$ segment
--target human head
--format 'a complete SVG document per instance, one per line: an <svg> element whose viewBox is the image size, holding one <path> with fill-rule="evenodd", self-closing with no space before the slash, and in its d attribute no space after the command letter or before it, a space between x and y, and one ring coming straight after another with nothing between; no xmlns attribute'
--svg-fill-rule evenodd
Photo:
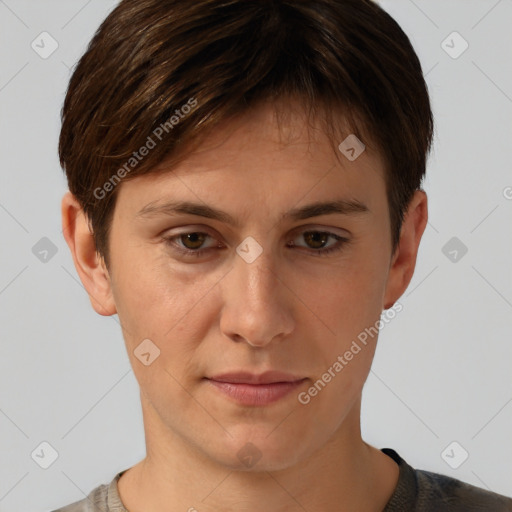
<svg viewBox="0 0 512 512"><path fill-rule="evenodd" d="M382 158L367 148L355 161L337 161L318 117L309 127L299 106L289 103L287 124L277 124L272 105L259 106L218 129L200 148L170 170L164 161L161 173L138 177L120 185L110 236L112 269L107 273L94 251L92 236L75 199L68 192L63 199L63 225L79 276L98 314L118 316L131 365L140 387L148 457L155 472L179 462L211 469L246 469L238 455L254 445L263 456L255 471L293 468L302 472L313 456L320 465L334 446L350 460L361 459L361 445L357 438L361 392L373 359L382 310L394 305L412 278L418 245L427 221L425 192L416 190L404 219L398 251L391 256L390 230ZM246 372L259 376L269 371L288 372L301 380L296 400L292 393L275 403L240 406L223 397L208 384L217 374ZM326 214L317 205L346 201L345 213ZM181 205L171 216L168 203Z"/></svg>
<svg viewBox="0 0 512 512"><path fill-rule="evenodd" d="M102 23L73 73L62 110L62 127L59 144L60 161L66 172L69 188L81 204L91 226L97 249L109 268L109 232L119 188L124 181L155 172L162 161L178 163L218 126L259 104L298 97L309 114L323 116L335 153L340 142L337 128L342 118L346 123L345 136L353 132L368 148L379 152L385 163L385 174L391 231L392 251L396 249L404 213L414 191L420 187L433 134L433 120L427 89L418 59L407 37L397 23L381 8L370 0L319 0L308 2L293 0L226 1L123 0ZM145 156L133 154L145 147Z"/></svg>
<svg viewBox="0 0 512 512"><path fill-rule="evenodd" d="M186 42L198 3L181 6L191 19L164 10L180 4L160 2L147 5L138 16L141 3L127 2L116 15L129 26L140 24L128 34L105 23L92 43L92 76L77 65L64 108L63 143L81 140L80 151L90 165L68 163L78 181L69 188L83 205L92 205L91 220L102 205L116 196L117 204L102 221L110 230L108 245L112 265L107 275L98 267L90 234L82 220L69 222L65 234L81 278L99 314L118 314L132 367L140 385L148 452L168 465L180 440L198 448L205 466L213 462L240 468L235 451L248 441L257 444L265 454L264 468L288 468L325 449L327 440L356 449L360 398L376 346L375 334L363 347L352 344L404 291L412 275L418 245L426 223L426 202L419 190L414 193L400 235L399 251L392 256L392 227L388 200L405 180L412 187L410 170L389 182L387 170L402 165L404 156L411 149L409 135L420 133L409 121L418 110L406 110L408 91L397 92L385 79L380 85L364 64L372 55L375 66L387 58L374 56L381 46L364 45L358 38L376 24L354 31L353 23L374 11L373 3L339 3L297 4L294 17L289 3L231 3L233 23L220 16L218 38L226 37L226 26L239 26L240 38L258 31L256 24L239 23L245 13L257 13L269 23L253 59L245 62L234 56L240 45L231 39L196 50L205 39L197 33ZM295 418L274 428L287 410L280 404L246 410L224 401L206 385L213 373L242 369L258 373L277 369L299 374L311 385L343 355L353 349L354 359L313 401L294 401ZM204 232L225 244L199 257L180 254L163 234L198 220L186 213L174 221L165 216L141 220L137 212L164 198L202 201L239 219L239 227L209 219L206 229L190 229L186 233ZM307 195L306 203L356 197L370 207L363 214L322 218L340 236L349 238L340 251L321 258L296 245L307 217L283 219ZM351 71L327 67L328 55L317 44L309 51L297 41L321 12L324 16L316 32L337 23L329 9L350 5L363 11L349 21L339 44L355 43L345 60L352 63ZM357 159L351 162L337 150L337 143L353 132L367 147ZM233 251L249 235L262 245L262 253L250 264ZM143 366L136 353L147 339L160 351L149 367ZM314 16L309 25L285 29L305 9ZM109 47L110 64L100 62L107 50L96 41L116 35L121 39ZM63 204L64 220L72 220L77 210L68 197ZM99 74L106 73L102 91L84 85ZM314 66L313 54L322 60L317 67L325 73L323 81L305 68ZM202 11L230 9L224 1L204 4ZM282 59L278 50L283 47L285 54L300 46L295 62ZM273 74L255 60L263 54L276 66ZM274 36L283 39L266 48L280 18L284 26ZM170 76L166 71L170 57L183 60ZM385 143L396 144L391 166L386 158ZM166 32L166 44L151 39L154 30ZM124 77L124 67L138 67L139 75ZM103 185L115 174L124 180L107 188ZM230 95L213 91L223 80ZM342 85L333 79L346 77L342 103L339 96ZM402 134L398 147L390 134ZM182 28L161 30L168 22ZM72 120L81 110L90 117ZM142 39L136 44L129 35L138 33ZM397 79L415 76L402 70ZM107 77L116 77L109 93ZM201 404L208 404L212 412L207 416ZM423 84L418 63L416 79ZM246 90L252 76L256 85ZM108 120L102 109L112 109ZM364 97L362 86L373 93ZM129 49L122 53L124 37ZM331 55L331 65L340 55Z"/></svg>

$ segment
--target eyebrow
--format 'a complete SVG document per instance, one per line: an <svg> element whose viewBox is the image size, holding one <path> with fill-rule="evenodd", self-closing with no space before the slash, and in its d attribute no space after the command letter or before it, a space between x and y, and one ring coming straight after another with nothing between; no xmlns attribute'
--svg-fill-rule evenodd
<svg viewBox="0 0 512 512"><path fill-rule="evenodd" d="M145 206L136 214L135 218L149 218L161 215L165 215L174 216L180 214L187 214L194 215L216 220L236 227L240 227L240 222L236 219L226 212L212 207L208 205L187 201L170 201L160 204L154 201ZM338 199L333 201L312 203L299 208L295 208L285 213L281 216L281 220L289 220L296 221L329 214L354 215L369 212L369 208L363 203L357 200Z"/></svg>

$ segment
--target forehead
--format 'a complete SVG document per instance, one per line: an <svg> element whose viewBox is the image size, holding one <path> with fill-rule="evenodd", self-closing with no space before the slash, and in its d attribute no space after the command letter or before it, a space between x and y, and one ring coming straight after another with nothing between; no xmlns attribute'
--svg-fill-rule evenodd
<svg viewBox="0 0 512 512"><path fill-rule="evenodd" d="M287 159L295 151L308 153L309 160L321 159L324 163L327 159L341 160L341 166L346 162L337 146L347 138L354 140L353 130L341 111L333 116L335 120L328 126L325 107L317 107L316 113L306 112L306 107L300 100L284 99L272 103L262 102L237 115L215 127L198 149L187 154L189 166L204 158L204 154L208 151L208 158L225 157L231 153L238 159L258 152L260 147L264 146L265 152L275 152L289 149ZM373 158L380 159L373 150L364 150ZM297 159L304 157L300 154ZM368 140L364 146L368 147Z"/></svg>
<svg viewBox="0 0 512 512"><path fill-rule="evenodd" d="M384 178L381 157L365 145L360 147L341 120L339 132L333 134L342 143L349 135L348 146L352 145L359 156L351 161L346 153L337 149L338 141L330 139L323 120L320 116L308 118L300 105L290 103L276 111L275 105L264 104L224 123L210 133L197 148L187 154L184 148L184 155L177 165L171 165L165 161L155 168L154 172L125 182L120 185L118 200L131 210L145 206L148 202L177 196L197 201L237 204L250 208L258 203L261 208L272 205L292 206L303 198L305 202L329 198L335 200L342 196L355 198L364 197L371 203L371 194L382 195L384 187Z"/></svg>

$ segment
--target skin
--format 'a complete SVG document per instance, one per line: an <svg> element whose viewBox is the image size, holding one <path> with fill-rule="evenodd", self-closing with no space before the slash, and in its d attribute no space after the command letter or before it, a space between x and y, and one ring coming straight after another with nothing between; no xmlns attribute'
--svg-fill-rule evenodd
<svg viewBox="0 0 512 512"><path fill-rule="evenodd" d="M68 191L61 202L64 233L78 273L95 310L102 315L118 314L132 367L140 387L147 451L146 458L123 474L119 482L120 496L129 512L184 511L302 511L382 511L396 487L399 472L396 462L362 440L360 429L361 392L374 356L377 337L370 338L367 344L306 406L298 402L297 394L311 387L349 348L360 332L378 322L382 311L392 306L406 289L413 275L420 240L427 222L427 195L417 190L406 213L398 249L392 254L389 219L382 160L368 147L355 161L336 157L318 121L309 130L299 108L292 110L287 122L278 126L270 104L225 123L179 165L160 175L143 176L120 184L110 237L111 272L96 252L93 238L78 202ZM221 393L202 378L229 371L246 370L258 375L272 368L308 378L298 390L267 406L242 406ZM180 199L209 204L240 220L238 228L214 219L185 214L137 218L136 213L151 201ZM354 215L332 214L296 221L279 219L288 210L317 201L327 201L341 198L356 199L366 204L370 211ZM337 244L335 238L309 238L303 233L313 229L349 238L340 250L321 257L313 252ZM161 354L147 367L133 353L142 340L150 338ZM234 250L250 235L264 250L250 265ZM262 456L255 464L247 468L236 454L250 441ZM201 232L209 234L203 242L176 236L174 246L164 243L162 236ZM201 257L181 256L176 248L210 248Z"/></svg>

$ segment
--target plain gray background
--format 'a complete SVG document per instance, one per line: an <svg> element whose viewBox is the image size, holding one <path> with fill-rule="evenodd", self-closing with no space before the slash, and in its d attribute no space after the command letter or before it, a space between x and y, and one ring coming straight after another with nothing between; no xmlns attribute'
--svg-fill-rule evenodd
<svg viewBox="0 0 512 512"><path fill-rule="evenodd" d="M436 135L424 185L429 197L429 221L420 248L416 271L410 286L400 300L403 310L382 329L374 365L363 394L363 436L373 446L394 448L414 467L443 473L512 497L512 342L512 175L509 153L512 139L511 0L383 0L381 4L407 32L420 58L431 95L436 122ZM129 363L117 318L96 315L79 280L61 230L60 201L67 187L57 156L60 110L72 67L84 51L96 28L117 2L110 0L0 0L0 142L1 146L0 219L2 238L0 281L1 348L0 367L0 512L49 511L82 498L93 488L144 458L145 450L138 387ZM40 33L48 32L59 47L45 59L30 46L33 40L49 52L52 41ZM44 236L54 244L56 253L41 261L38 250ZM59 456L46 470L39 466L51 459L51 449L41 443L48 442Z"/></svg>

